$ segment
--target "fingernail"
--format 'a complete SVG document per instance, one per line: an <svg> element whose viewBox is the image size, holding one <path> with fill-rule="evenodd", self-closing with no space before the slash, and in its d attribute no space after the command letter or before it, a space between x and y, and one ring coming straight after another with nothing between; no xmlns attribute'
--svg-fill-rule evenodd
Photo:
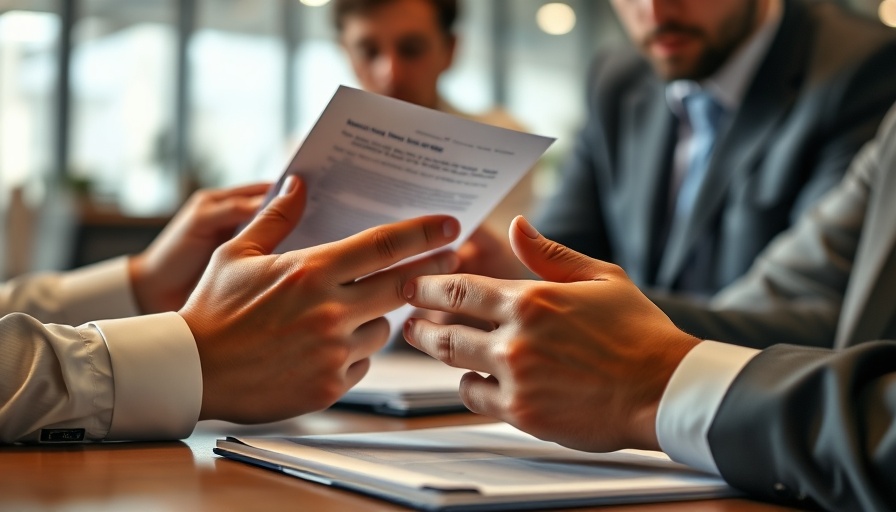
<svg viewBox="0 0 896 512"><path fill-rule="evenodd" d="M405 284L403 289L403 293L406 299L410 300L414 297L415 293L415 287L414 282L410 281Z"/></svg>
<svg viewBox="0 0 896 512"><path fill-rule="evenodd" d="M520 231L528 237L532 239L537 239L539 236L539 232L522 216L518 216L518 220L517 225Z"/></svg>
<svg viewBox="0 0 896 512"><path fill-rule="evenodd" d="M409 334L413 326L415 319L411 318L406 321L403 327L403 332L404 336L407 341L411 341Z"/></svg>
<svg viewBox="0 0 896 512"><path fill-rule="evenodd" d="M278 196L283 196L287 195L294 190L297 182L297 177L289 173L284 180L280 190L278 193Z"/></svg>
<svg viewBox="0 0 896 512"><path fill-rule="evenodd" d="M446 238L452 239L457 236L458 232L458 225L457 221L453 219L448 219L443 224L443 232Z"/></svg>

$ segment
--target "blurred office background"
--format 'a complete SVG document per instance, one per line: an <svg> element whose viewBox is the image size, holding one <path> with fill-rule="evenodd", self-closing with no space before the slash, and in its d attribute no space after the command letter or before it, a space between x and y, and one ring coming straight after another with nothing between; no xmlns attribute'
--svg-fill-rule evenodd
<svg viewBox="0 0 896 512"><path fill-rule="evenodd" d="M339 84L356 84L331 28L327 0L0 0L0 263L0 280L26 271L65 268L143 247L194 188L231 185L276 177ZM534 132L560 138L544 161L545 177L541 189L550 188L550 175L583 118L584 78L590 58L600 47L624 37L606 0L567 0L560 4L541 0L467 0L463 2L458 59L440 85L447 101L471 113L501 105ZM896 26L896 0L852 0L853 7Z"/></svg>

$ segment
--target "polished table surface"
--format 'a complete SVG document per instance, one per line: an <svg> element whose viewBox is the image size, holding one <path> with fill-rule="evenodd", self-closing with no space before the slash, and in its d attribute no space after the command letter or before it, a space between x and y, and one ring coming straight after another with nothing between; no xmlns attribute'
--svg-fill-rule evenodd
<svg viewBox="0 0 896 512"><path fill-rule="evenodd" d="M181 442L126 443L56 446L14 446L0 448L0 510L32 511L45 510L88 511L126 510L145 511L215 510L406 511L405 507L346 491L338 490L218 457L211 452L216 440L227 435L261 435L284 436L331 433L397 430L487 422L492 420L466 413L406 419L392 418L357 412L330 410L274 424L248 427L219 422L201 422L191 437ZM686 511L707 512L736 511L771 512L789 509L743 499L727 499L564 510L680 512Z"/></svg>

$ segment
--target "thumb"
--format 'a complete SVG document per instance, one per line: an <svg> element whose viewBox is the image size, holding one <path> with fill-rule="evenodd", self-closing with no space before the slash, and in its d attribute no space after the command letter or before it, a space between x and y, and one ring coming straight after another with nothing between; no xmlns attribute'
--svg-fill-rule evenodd
<svg viewBox="0 0 896 512"><path fill-rule="evenodd" d="M567 247L544 237L522 216L518 216L512 221L509 233L510 243L514 253L517 257L527 268L546 281L561 282L573 282L600 279L612 265L601 261L590 258Z"/></svg>
<svg viewBox="0 0 896 512"><path fill-rule="evenodd" d="M282 240L290 233L300 220L306 203L306 190L303 182L295 175L289 174L284 178L277 194L236 237L237 241L254 245L261 254L271 254Z"/></svg>

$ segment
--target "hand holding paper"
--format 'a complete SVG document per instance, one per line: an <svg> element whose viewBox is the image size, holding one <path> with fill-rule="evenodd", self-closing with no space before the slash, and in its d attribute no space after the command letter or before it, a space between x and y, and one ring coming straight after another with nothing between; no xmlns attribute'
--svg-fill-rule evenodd
<svg viewBox="0 0 896 512"><path fill-rule="evenodd" d="M221 419L243 423L275 421L327 407L361 379L370 364L367 357L381 348L388 340L389 328L382 315L404 303L400 289L412 277L453 271L457 261L453 253L441 253L403 265L393 266L400 260L442 247L455 239L460 229L455 219L447 216L427 216L375 228L336 242L281 254L270 253L301 218L305 194L300 184L296 184L274 199L239 235L216 250L209 265L186 305L179 311L195 339L202 371L202 398L200 419Z"/></svg>
<svg viewBox="0 0 896 512"><path fill-rule="evenodd" d="M284 173L298 175L307 183L309 194L304 220L277 248L277 252L310 247L338 240L374 226L425 215L448 214L460 220L461 232L451 248L457 249L551 144L553 139L490 126L389 98L345 87L340 87ZM396 331L412 309L405 308L390 318Z"/></svg>

